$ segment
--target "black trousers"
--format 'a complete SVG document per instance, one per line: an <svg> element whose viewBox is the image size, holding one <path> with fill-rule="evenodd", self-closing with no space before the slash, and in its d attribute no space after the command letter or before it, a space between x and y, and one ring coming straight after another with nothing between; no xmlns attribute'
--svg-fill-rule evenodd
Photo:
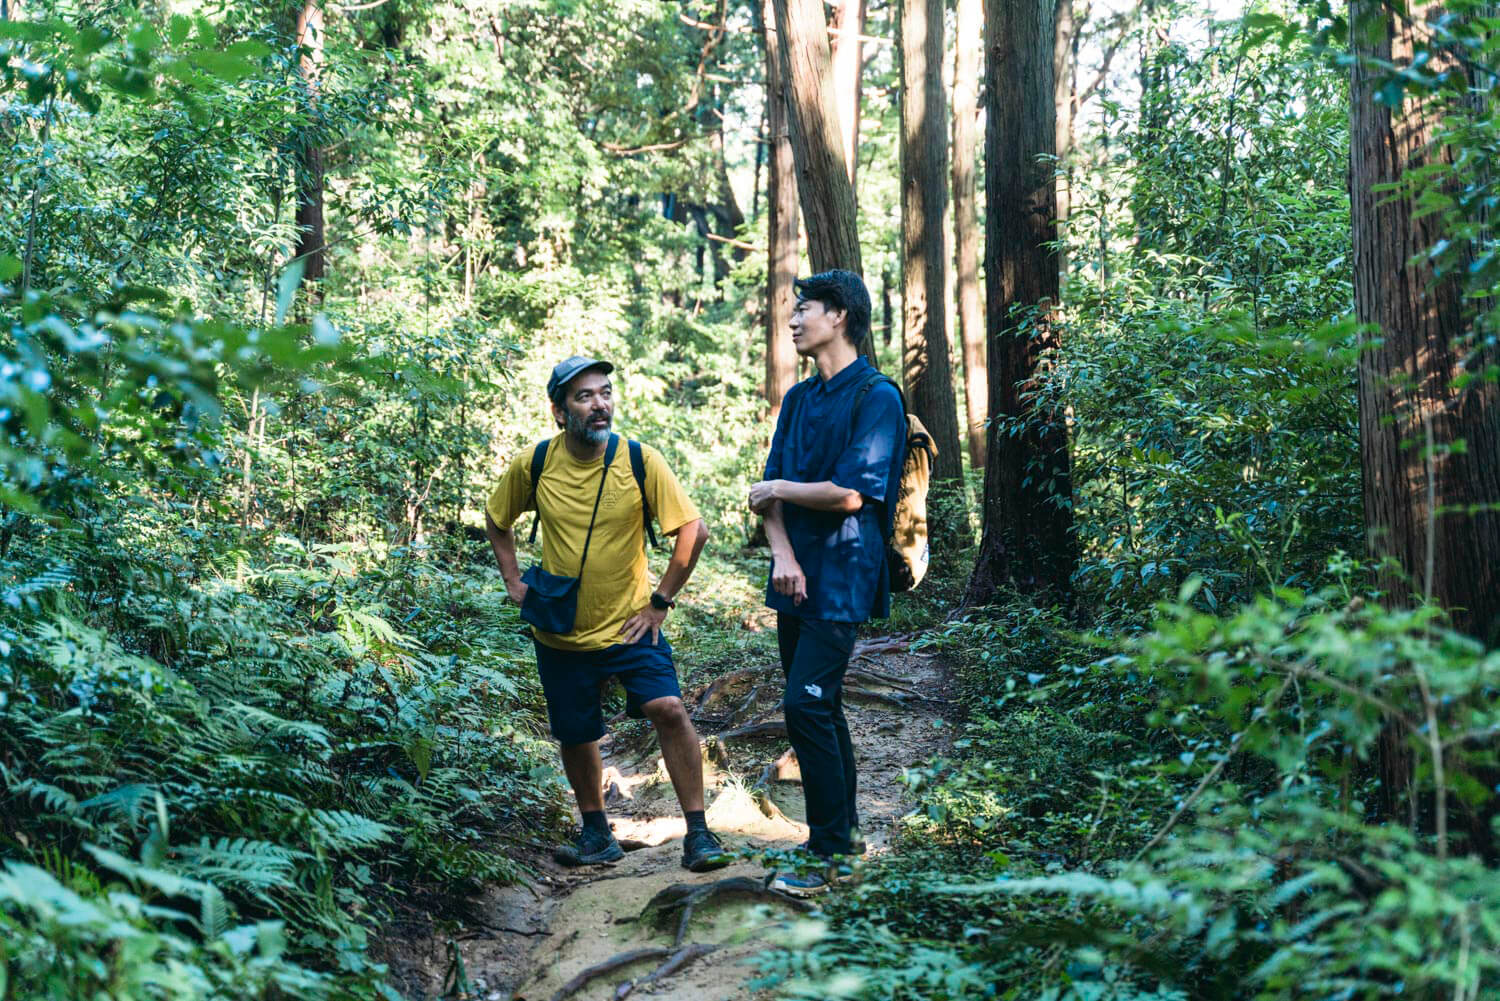
<svg viewBox="0 0 1500 1001"><path fill-rule="evenodd" d="M777 628L780 657L786 680L783 707L790 741L798 757L805 797L810 851L823 856L851 853L851 829L858 826L856 799L856 764L842 701L843 680L854 644L856 625L804 618L778 613Z"/></svg>

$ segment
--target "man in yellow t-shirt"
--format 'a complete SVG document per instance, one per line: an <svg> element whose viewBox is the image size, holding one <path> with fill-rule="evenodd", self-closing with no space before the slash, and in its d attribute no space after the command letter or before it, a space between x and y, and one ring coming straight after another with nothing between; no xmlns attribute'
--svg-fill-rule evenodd
<svg viewBox="0 0 1500 1001"><path fill-rule="evenodd" d="M574 842L553 854L568 866L614 862L624 856L607 823L602 796L602 763L597 744L605 731L600 703L601 688L611 675L623 682L630 716L650 719L658 734L664 760L687 822L682 865L700 873L730 862L705 822L701 757L697 734L682 702L670 647L661 629L678 593L687 582L709 533L697 510L656 449L641 445L645 482L638 485L625 444L610 433L614 404L610 363L575 355L556 365L546 388L561 432L546 445L540 477L532 481L533 458L540 445L521 451L508 466L486 504L486 531L511 598L520 606L529 591L518 564L512 525L524 511L536 509L543 533L542 570L554 575L579 578L574 628L564 634L532 630L552 734L560 743L565 771L578 803L583 828ZM645 553L643 496L664 534L676 537L672 558L653 591Z"/></svg>

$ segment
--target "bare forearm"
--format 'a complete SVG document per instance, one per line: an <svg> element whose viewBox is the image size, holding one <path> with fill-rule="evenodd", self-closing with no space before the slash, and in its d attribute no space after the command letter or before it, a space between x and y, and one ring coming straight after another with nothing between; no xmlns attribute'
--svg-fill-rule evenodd
<svg viewBox="0 0 1500 1001"><path fill-rule="evenodd" d="M683 526L676 534L673 553L668 565L659 582L656 591L671 600L687 584L709 535L706 524L700 519Z"/></svg>
<svg viewBox="0 0 1500 1001"><path fill-rule="evenodd" d="M519 584L521 577L516 551L513 531L509 528L500 529L486 512L485 519L485 530L503 578L509 587Z"/></svg>
<svg viewBox="0 0 1500 1001"><path fill-rule="evenodd" d="M831 481L822 481L811 483L801 483L784 480L777 480L773 482L773 496L779 501L815 510L851 513L860 509L864 500L857 491L836 485Z"/></svg>
<svg viewBox="0 0 1500 1001"><path fill-rule="evenodd" d="M785 525L783 508L781 501L773 501L764 514L764 524L773 559L794 555Z"/></svg>

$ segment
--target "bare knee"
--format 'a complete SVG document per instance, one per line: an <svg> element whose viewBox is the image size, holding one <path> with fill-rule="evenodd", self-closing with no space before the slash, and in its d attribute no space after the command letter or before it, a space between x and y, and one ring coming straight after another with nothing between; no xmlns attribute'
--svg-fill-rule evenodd
<svg viewBox="0 0 1500 1001"><path fill-rule="evenodd" d="M659 730L679 730L692 727L691 720L680 698L676 697L660 697L642 705L643 712Z"/></svg>

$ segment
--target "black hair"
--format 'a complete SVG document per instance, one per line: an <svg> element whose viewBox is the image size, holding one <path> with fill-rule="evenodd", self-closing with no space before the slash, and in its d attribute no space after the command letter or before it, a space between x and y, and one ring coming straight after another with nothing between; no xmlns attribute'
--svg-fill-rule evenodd
<svg viewBox="0 0 1500 1001"><path fill-rule="evenodd" d="M871 300L864 282L859 275L847 270L834 269L815 274L805 279L795 279L794 287L799 300L811 300L821 302L825 308L839 309L846 312L845 333L856 347L860 346L870 331L871 315Z"/></svg>

